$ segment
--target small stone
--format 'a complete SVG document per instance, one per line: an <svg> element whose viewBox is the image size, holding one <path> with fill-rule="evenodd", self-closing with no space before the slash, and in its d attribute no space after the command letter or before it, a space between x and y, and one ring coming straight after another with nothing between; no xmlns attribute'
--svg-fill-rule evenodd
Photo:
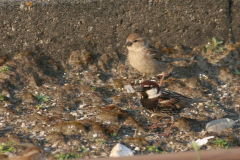
<svg viewBox="0 0 240 160"><path fill-rule="evenodd" d="M113 148L110 154L110 157L119 157L132 156L134 155L132 150L125 146L119 143L114 147Z"/></svg>
<svg viewBox="0 0 240 160"><path fill-rule="evenodd" d="M101 156L106 157L108 156L107 153L103 152L102 154L101 152Z"/></svg>
<svg viewBox="0 0 240 160"><path fill-rule="evenodd" d="M20 10L23 10L25 7L22 3L20 6Z"/></svg>
<svg viewBox="0 0 240 160"><path fill-rule="evenodd" d="M134 151L135 150L136 151L140 151L140 148L139 147L135 147Z"/></svg>
<svg viewBox="0 0 240 160"><path fill-rule="evenodd" d="M3 90L2 92L2 96L3 95L7 97L10 98L10 92L6 90Z"/></svg>
<svg viewBox="0 0 240 160"><path fill-rule="evenodd" d="M39 135L42 136L46 135L45 134L45 131L41 131Z"/></svg>
<svg viewBox="0 0 240 160"><path fill-rule="evenodd" d="M22 123L21 127L25 127L27 125L24 123Z"/></svg>
<svg viewBox="0 0 240 160"><path fill-rule="evenodd" d="M206 126L206 130L210 132L216 132L225 131L225 129L233 127L235 125L235 121L231 119L227 118L221 118L223 119L218 119L207 123Z"/></svg>
<svg viewBox="0 0 240 160"><path fill-rule="evenodd" d="M200 147L206 144L207 144L209 138L210 139L214 138L214 136L210 136L208 137L204 137L206 138L196 140L195 143Z"/></svg>
<svg viewBox="0 0 240 160"><path fill-rule="evenodd" d="M58 146L59 142L55 142L51 147L55 148L56 147Z"/></svg>
<svg viewBox="0 0 240 160"><path fill-rule="evenodd" d="M127 93L135 93L135 92L131 85L125 85L124 88L125 89L127 90Z"/></svg>
<svg viewBox="0 0 240 160"><path fill-rule="evenodd" d="M227 84L221 86L224 88L227 88Z"/></svg>
<svg viewBox="0 0 240 160"><path fill-rule="evenodd" d="M10 106L12 103L11 101L5 101L5 103L4 107Z"/></svg>

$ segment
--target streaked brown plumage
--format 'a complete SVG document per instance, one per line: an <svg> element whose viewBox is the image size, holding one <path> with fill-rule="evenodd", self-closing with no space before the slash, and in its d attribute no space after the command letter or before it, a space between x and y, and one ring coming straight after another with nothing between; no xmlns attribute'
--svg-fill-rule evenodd
<svg viewBox="0 0 240 160"><path fill-rule="evenodd" d="M178 115L181 111L182 109L192 107L192 103L206 102L208 100L202 99L195 99L189 98L175 92L174 92L167 90L161 89L157 83L152 81L144 81L139 89L139 90L141 94L141 102L143 107L151 113L155 115L162 116L158 121L153 124L150 128L154 128L158 122L164 118L165 117L171 117L172 121L169 131L164 135L168 136L174 123L174 115Z"/></svg>
<svg viewBox="0 0 240 160"><path fill-rule="evenodd" d="M23 152L22 156L16 156L5 159L3 160L45 160L45 156L43 155L44 151L42 148L36 146L32 146L30 147Z"/></svg>

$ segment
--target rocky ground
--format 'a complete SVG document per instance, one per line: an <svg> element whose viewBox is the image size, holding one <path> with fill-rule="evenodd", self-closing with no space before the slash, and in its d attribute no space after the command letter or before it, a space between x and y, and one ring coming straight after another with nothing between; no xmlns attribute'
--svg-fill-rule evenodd
<svg viewBox="0 0 240 160"><path fill-rule="evenodd" d="M1 1L0 6L0 130L1 153L10 150L9 146L14 146L15 150L11 152L17 155L21 154L25 149L20 143L32 143L45 149L47 159L57 159L56 157L81 158L108 157L112 149L118 142L130 148L137 154L148 154L178 152L192 150L190 143L195 140L213 135L214 137L200 149L207 150L216 148L239 147L239 114L240 102L239 98L240 64L239 11L239 1L218 0L190 1L180 0L176 2L167 0L131 1L74 1L56 2L51 0L39 2L35 1ZM130 66L127 60L127 50L123 45L128 35L133 32L138 32L147 37L153 45L166 54L173 57L189 58L189 61L180 61L173 63L171 75L163 81L165 89L171 90L192 98L203 98L209 100L207 103L195 104L193 108L184 110L174 126L169 137L159 135L170 129L169 118L164 119L157 128L150 130L145 128L155 122L160 117L153 117L143 109L136 93L129 93L129 85L136 91L141 82L148 79L159 81L161 77L143 76ZM207 123L220 118L228 118L234 120L235 124L222 131L209 131L206 127ZM213 36L225 42L214 47L211 41L209 48L205 47ZM2 154L0 158L7 157Z"/></svg>
<svg viewBox="0 0 240 160"><path fill-rule="evenodd" d="M144 128L155 122L159 117L153 117L142 108L136 93L130 93L125 89L125 85L131 85L135 91L141 81L148 79L159 81L160 77L144 77L131 67L126 59L126 52L123 54L110 51L102 54L94 53L85 49L73 51L66 61L57 61L45 55L30 51L18 53L9 57L3 55L0 59L0 81L1 93L0 110L1 118L0 122L1 128L1 143L15 146L14 154L20 154L24 148L19 144L24 143L31 143L46 149L48 159L54 159L55 154L69 154L74 153L83 158L90 157L108 157L114 145L120 142L135 151L135 154L152 154L158 152L178 152L192 150L192 147L188 145L191 141L211 135L216 137L203 147L203 149L220 148L212 142L217 138L226 140L231 147L239 146L239 95L239 73L235 72L240 69L240 58L238 50L238 44L223 44L224 52L216 53L206 49L203 45L190 50L185 50L179 46L174 49L155 44L161 51L171 56L189 58L190 62L182 61L175 63L171 75L164 82L165 88L192 98L204 98L210 101L206 103L194 105L194 108L184 110L175 124L169 137L164 137L158 134L168 130L169 125L160 125L155 129L151 130ZM236 123L233 127L221 132L206 132L205 127L207 122L224 117L233 119ZM149 146L158 148L150 151ZM165 118L163 122L169 122L169 118Z"/></svg>

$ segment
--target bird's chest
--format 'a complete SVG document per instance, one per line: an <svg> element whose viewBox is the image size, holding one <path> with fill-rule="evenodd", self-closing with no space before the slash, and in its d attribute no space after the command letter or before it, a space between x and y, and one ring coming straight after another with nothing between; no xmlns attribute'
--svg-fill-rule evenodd
<svg viewBox="0 0 240 160"><path fill-rule="evenodd" d="M141 99L141 103L143 107L147 110L152 113L156 111L156 108L160 107L158 105L158 100L156 99L157 100L153 99L149 100L150 99Z"/></svg>
<svg viewBox="0 0 240 160"><path fill-rule="evenodd" d="M143 53L139 52L131 52L130 54L129 52L128 58L131 65L140 72L143 73L152 73L154 70L154 61L148 56Z"/></svg>

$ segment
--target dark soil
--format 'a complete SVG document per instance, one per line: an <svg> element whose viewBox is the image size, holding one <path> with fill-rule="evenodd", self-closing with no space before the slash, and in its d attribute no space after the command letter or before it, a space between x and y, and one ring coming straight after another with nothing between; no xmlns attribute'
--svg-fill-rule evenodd
<svg viewBox="0 0 240 160"><path fill-rule="evenodd" d="M158 117L153 117L141 107L140 102L135 103L138 94L125 92L124 85L131 85L136 90L142 80L141 75L125 62L124 56L115 52L99 55L86 50L71 52L70 58L65 61L57 61L45 55L34 52L22 52L10 57L1 57L1 76L0 83L2 99L0 105L2 141L6 143L10 141L13 145L18 145L23 142L29 142L42 147L50 151L50 155L62 152L68 154L72 152L78 153L84 157L108 156L112 148L116 143L120 142L134 150L136 154L148 154L148 146L158 146L162 151L173 152L192 150L188 145L192 141L206 136L204 131L206 123L217 118L227 117L238 121L239 113L239 75L233 73L233 69L239 69L240 58L238 51L230 51L226 49L223 53L214 53L203 49L190 53L173 49L169 56L191 58L190 62L181 61L174 65L172 73L164 82L165 88L192 98L204 98L210 101L206 103L197 105L193 108L184 110L174 127L169 137L164 137L159 134L168 130L169 125L162 125L152 130L144 129L156 121ZM239 129L238 124L231 129L221 133L208 133L207 135L214 135L220 138L234 137L238 140ZM240 144L234 141L230 147L238 146ZM206 145L207 149L214 148L214 145ZM160 77L152 77L151 79L159 81ZM151 78L146 75L145 80ZM159 48L163 51L167 48ZM168 118L163 121L169 122Z"/></svg>
<svg viewBox="0 0 240 160"><path fill-rule="evenodd" d="M19 144L24 143L32 143L45 149L48 159L55 159L54 155L62 152L66 154L75 153L84 158L107 157L115 144L121 143L134 150L136 154L152 154L158 151L149 152L148 146L157 146L159 151L172 152L177 152L193 150L188 144L197 139L212 135L220 139L224 139L233 147L239 146L239 117L240 107L239 92L240 74L235 71L240 71L240 42L233 43L229 42L228 1L211 2L207 0L203 2L193 1L179 1L176 5L170 1L155 3L155 1L121 1L105 3L97 2L77 4L27 4L15 3L1 6L0 17L0 56L0 123L1 131L0 142L6 144L10 142L17 149L13 152L18 155L24 150ZM136 91L141 82L148 79L159 81L161 77L143 76L131 67L127 59L127 51L123 45L127 36L132 32L139 32L146 36L159 50L173 57L189 58L189 61L181 61L174 63L171 74L164 82L165 88L192 98L203 98L210 101L206 103L195 104L193 108L184 110L175 124L169 137L164 137L160 135L170 128L169 118L164 119L157 128L150 130L145 128L155 122L160 117L151 117L150 113L143 109L136 93L129 93L124 89L124 85L131 85ZM205 128L206 122L220 118L230 118L236 121L236 126L220 133L206 133ZM214 36L225 41L223 45L224 51L219 53L206 50L205 46ZM201 149L221 148L211 141Z"/></svg>

